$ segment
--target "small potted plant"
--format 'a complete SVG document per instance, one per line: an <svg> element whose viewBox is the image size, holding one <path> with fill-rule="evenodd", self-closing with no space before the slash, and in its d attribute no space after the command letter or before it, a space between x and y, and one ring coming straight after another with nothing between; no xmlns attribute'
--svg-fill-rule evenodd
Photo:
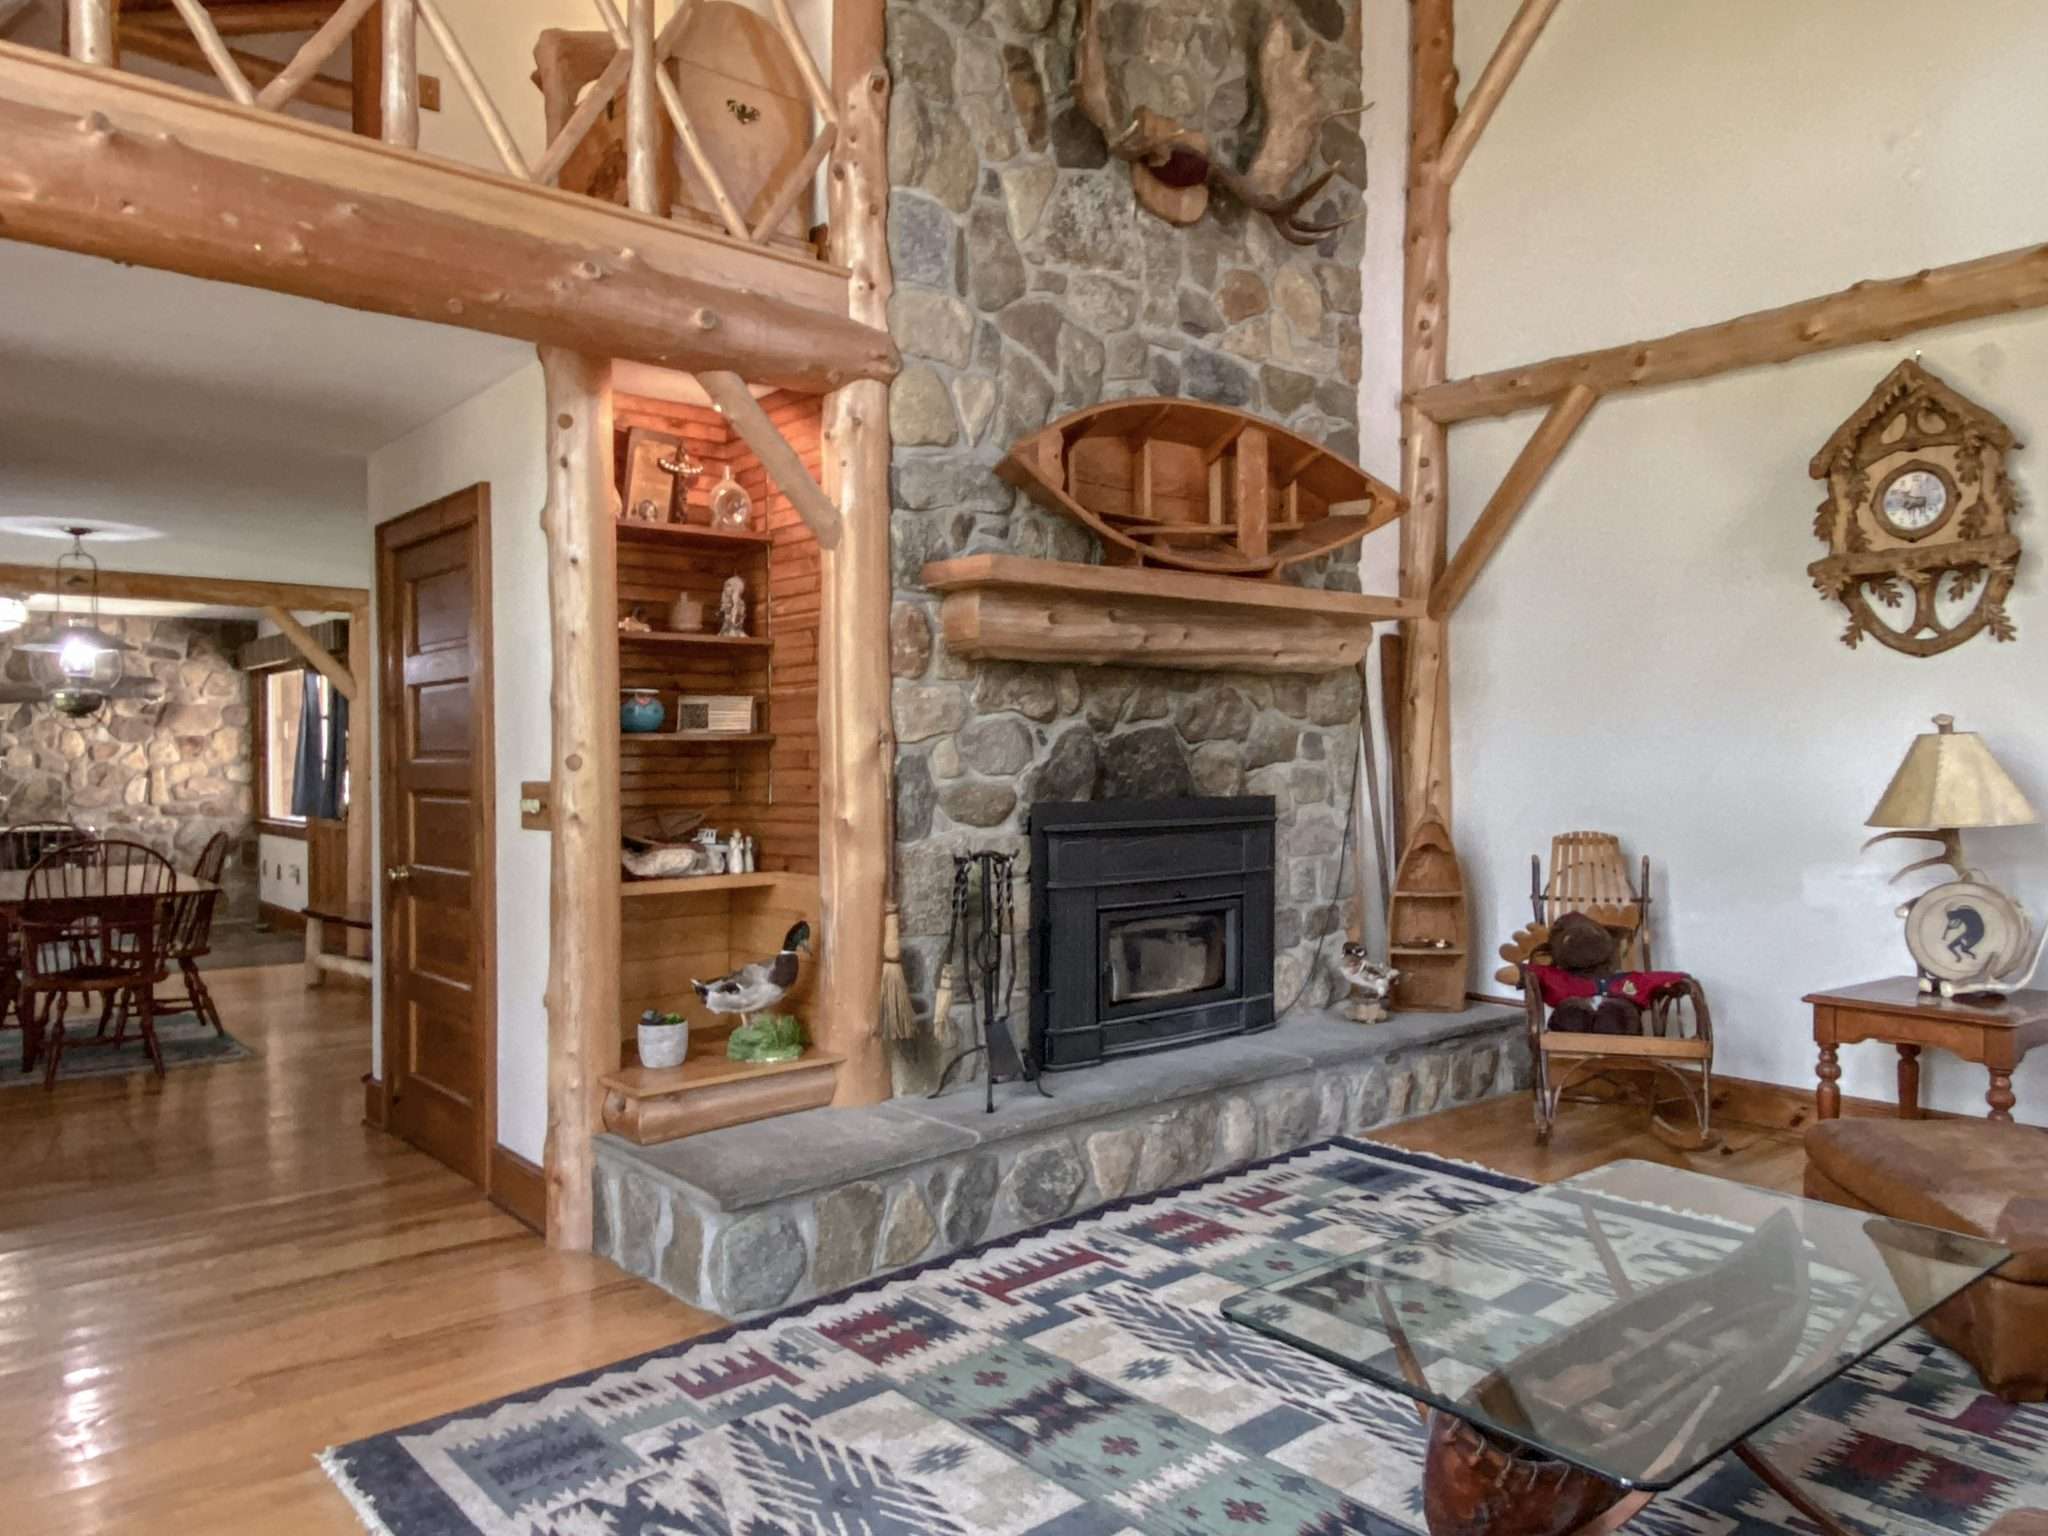
<svg viewBox="0 0 2048 1536"><path fill-rule="evenodd" d="M685 1015L649 1010L643 1013L637 1026L637 1045L640 1065L650 1068L669 1068L681 1065L687 1053L689 1027Z"/></svg>

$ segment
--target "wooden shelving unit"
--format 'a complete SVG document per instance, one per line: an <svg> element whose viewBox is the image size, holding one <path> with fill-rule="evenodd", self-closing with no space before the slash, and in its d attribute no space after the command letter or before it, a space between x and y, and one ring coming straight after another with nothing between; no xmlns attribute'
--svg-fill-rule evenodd
<svg viewBox="0 0 2048 1536"><path fill-rule="evenodd" d="M757 838L759 869L750 873L621 882L620 1026L626 1049L617 1070L605 1073L607 1127L640 1141L660 1141L830 1102L841 1058L811 1050L797 1062L775 1065L732 1063L724 1053L737 1018L706 1011L689 985L774 954L790 927L802 920L820 928L817 784L817 630L821 589L816 541L723 417L707 407L623 396L616 404L617 472L623 484L628 434L640 427L680 441L706 469L678 498L685 523L616 521L620 613L660 627L680 592L716 615L723 584L738 575L747 592L749 635L731 636L654 628L617 633L621 687L654 689L673 727L678 695L744 695L754 700L754 729L743 732L688 730L620 733L621 803L626 828L687 810L723 835L737 828ZM673 1072L647 1072L635 1066L635 1025L645 1009L681 1012L691 1024L690 1056ZM771 394L762 406L818 470L821 401ZM709 527L709 496L728 468L753 500L757 531L730 534ZM809 1022L816 1017L817 960L812 957L780 1007Z"/></svg>

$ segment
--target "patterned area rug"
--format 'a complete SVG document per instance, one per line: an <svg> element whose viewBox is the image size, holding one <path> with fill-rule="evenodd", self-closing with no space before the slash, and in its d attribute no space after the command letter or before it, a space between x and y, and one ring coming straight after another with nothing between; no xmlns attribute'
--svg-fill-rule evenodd
<svg viewBox="0 0 2048 1536"><path fill-rule="evenodd" d="M1493 1201L1525 1185L1494 1172L1340 1140L1176 1191L1122 1203L701 1340L330 1452L322 1460L372 1531L399 1536L1137 1536L1392 1536L1420 1529L1421 1429L1408 1401L1224 1321L1217 1307L1232 1292ZM1884 1536L1981 1532L2007 1509L2048 1506L2048 1408L2015 1408L1981 1392L1969 1367L1916 1330L1809 1398L1761 1437L1776 1461L1855 1527ZM1734 1536L1805 1529L1740 1463L1725 1457L1629 1524L1640 1536Z"/></svg>
<svg viewBox="0 0 2048 1536"><path fill-rule="evenodd" d="M118 1047L96 1043L97 1011L82 1022L75 1014L67 1030L67 1048L59 1067L59 1083L85 1078L122 1076L154 1071L141 1039L131 1027L128 1040ZM185 1013L156 1019L155 1026L167 1073L183 1067L217 1064L254 1057L256 1052L230 1034L220 1034L195 1014ZM20 1071L21 1038L18 1029L0 1033L0 1087L42 1086L43 1079L40 1059L33 1073Z"/></svg>

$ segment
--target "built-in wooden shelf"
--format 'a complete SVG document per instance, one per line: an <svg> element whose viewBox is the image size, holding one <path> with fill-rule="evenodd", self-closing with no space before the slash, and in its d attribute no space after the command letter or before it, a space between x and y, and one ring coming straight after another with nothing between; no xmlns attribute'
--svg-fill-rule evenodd
<svg viewBox="0 0 2048 1536"><path fill-rule="evenodd" d="M763 746L772 744L776 738L773 733L748 733L705 731L659 732L621 732L623 742L660 743L716 744L740 746Z"/></svg>
<svg viewBox="0 0 2048 1536"><path fill-rule="evenodd" d="M624 1068L601 1076L605 1092L603 1117L606 1129L640 1145L656 1144L715 1129L829 1104L835 1089L837 1068L844 1057L811 1048L795 1061L779 1063L733 1062L724 1056L722 1044L700 1057L692 1056L676 1069Z"/></svg>
<svg viewBox="0 0 2048 1536"><path fill-rule="evenodd" d="M773 544L772 534L763 532L726 532L698 524L650 523L618 518L615 523L621 541L660 544L686 544L706 548L757 548Z"/></svg>
<svg viewBox="0 0 2048 1536"><path fill-rule="evenodd" d="M663 631L642 632L621 630L619 634L621 647L652 648L694 648L739 650L771 648L774 640L766 636L726 636L710 633L694 633Z"/></svg>
<svg viewBox="0 0 2048 1536"><path fill-rule="evenodd" d="M923 567L923 584L944 594L940 618L949 652L962 657L1089 665L1146 665L1189 670L1235 670L1268 673L1320 673L1355 668L1377 622L1422 617L1423 605L1417 600L1306 588L1268 579L1231 577L1131 566L1095 566L988 553L939 562Z"/></svg>
<svg viewBox="0 0 2048 1536"><path fill-rule="evenodd" d="M641 880L625 877L620 888L624 897L694 894L773 887L784 877L772 871Z"/></svg>
<svg viewBox="0 0 2048 1536"><path fill-rule="evenodd" d="M1464 899L1464 892L1399 889L1391 894L1405 899L1422 900L1459 901Z"/></svg>
<svg viewBox="0 0 2048 1536"><path fill-rule="evenodd" d="M1397 945L1390 946L1390 954L1407 958L1463 958L1467 952L1463 947L1441 947L1425 945Z"/></svg>

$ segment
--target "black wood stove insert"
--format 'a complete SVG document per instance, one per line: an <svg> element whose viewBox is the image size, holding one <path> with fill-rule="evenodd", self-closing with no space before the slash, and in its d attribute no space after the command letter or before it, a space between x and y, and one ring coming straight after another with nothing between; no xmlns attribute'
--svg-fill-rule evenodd
<svg viewBox="0 0 2048 1536"><path fill-rule="evenodd" d="M1048 1071L1086 1066L1117 1057L1269 1028L1273 1023L1275 802L1262 797L1040 803L1031 810L1033 943L1031 1037L1035 1059Z"/></svg>

